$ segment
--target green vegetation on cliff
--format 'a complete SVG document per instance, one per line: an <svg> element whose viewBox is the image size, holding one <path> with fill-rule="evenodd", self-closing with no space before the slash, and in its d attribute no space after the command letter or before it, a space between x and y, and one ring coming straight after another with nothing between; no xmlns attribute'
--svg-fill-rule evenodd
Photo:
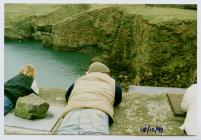
<svg viewBox="0 0 201 140"><path fill-rule="evenodd" d="M99 55L93 59L106 63L111 68L112 74L119 81L123 83L130 83L139 85L162 86L188 87L194 79L197 66L196 64L197 40L196 32L197 28L196 10L192 10L176 8L141 5L40 5L18 5L6 4L5 7L5 38L14 39L30 39L41 40L45 46L51 47L55 50L63 50L67 51L74 50L78 51L91 50L95 50ZM39 7L37 13L37 6Z"/></svg>

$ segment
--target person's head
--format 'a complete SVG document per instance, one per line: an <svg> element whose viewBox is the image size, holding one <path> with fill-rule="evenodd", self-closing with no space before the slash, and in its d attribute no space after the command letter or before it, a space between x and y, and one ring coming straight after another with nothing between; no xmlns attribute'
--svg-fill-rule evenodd
<svg viewBox="0 0 201 140"><path fill-rule="evenodd" d="M104 64L100 62L93 62L89 67L88 71L86 72L88 73L95 72L99 72L109 74L110 73L110 69Z"/></svg>
<svg viewBox="0 0 201 140"><path fill-rule="evenodd" d="M33 65L28 64L26 65L21 66L19 70L19 74L20 74L30 77L35 78L36 72L36 71Z"/></svg>

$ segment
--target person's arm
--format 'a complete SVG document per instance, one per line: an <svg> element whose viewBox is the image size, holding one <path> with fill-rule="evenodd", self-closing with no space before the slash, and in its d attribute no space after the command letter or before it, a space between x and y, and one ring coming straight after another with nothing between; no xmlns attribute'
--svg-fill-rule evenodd
<svg viewBox="0 0 201 140"><path fill-rule="evenodd" d="M182 100L181 107L183 111L187 112L188 102L188 98L186 93L185 92Z"/></svg>
<svg viewBox="0 0 201 140"><path fill-rule="evenodd" d="M120 104L122 100L122 90L120 85L115 81L115 99L114 106L116 106Z"/></svg>
<svg viewBox="0 0 201 140"><path fill-rule="evenodd" d="M72 91L74 87L74 82L68 89L65 95L66 100L68 103L69 96L70 96Z"/></svg>
<svg viewBox="0 0 201 140"><path fill-rule="evenodd" d="M31 89L37 94L39 94L39 89L37 84L35 80L34 79L31 87Z"/></svg>
<svg viewBox="0 0 201 140"><path fill-rule="evenodd" d="M182 110L187 112L189 104L194 100L196 100L197 86L198 85L194 84L192 85L188 88L187 89L185 93L184 94L181 105Z"/></svg>

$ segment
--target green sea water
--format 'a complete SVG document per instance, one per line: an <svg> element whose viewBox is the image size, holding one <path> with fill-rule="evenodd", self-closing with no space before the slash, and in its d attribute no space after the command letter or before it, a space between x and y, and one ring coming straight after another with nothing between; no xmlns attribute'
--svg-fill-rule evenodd
<svg viewBox="0 0 201 140"><path fill-rule="evenodd" d="M88 53L73 52L57 51L53 51L51 48L43 47L41 43L40 42L30 41L25 41L21 42L17 41L5 41L4 52L4 81L6 81L16 75L18 71L20 66L24 64L30 64L34 65L37 71L36 79L36 83L37 81L39 87L58 88L63 88L65 89L69 87L74 81L85 73L91 62L91 60L94 55L86 54Z"/></svg>

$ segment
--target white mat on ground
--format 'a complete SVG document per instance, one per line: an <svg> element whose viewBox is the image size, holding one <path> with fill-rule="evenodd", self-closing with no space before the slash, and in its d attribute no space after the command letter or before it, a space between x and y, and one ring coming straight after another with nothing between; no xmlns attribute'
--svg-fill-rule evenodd
<svg viewBox="0 0 201 140"><path fill-rule="evenodd" d="M18 117L13 114L15 113L10 113L5 116L4 119L4 124L5 126L16 127L20 127L20 128L36 130L43 131L51 131L55 125L58 121L64 109L64 107L62 107L50 106L47 113L46 117L41 119L29 120Z"/></svg>

